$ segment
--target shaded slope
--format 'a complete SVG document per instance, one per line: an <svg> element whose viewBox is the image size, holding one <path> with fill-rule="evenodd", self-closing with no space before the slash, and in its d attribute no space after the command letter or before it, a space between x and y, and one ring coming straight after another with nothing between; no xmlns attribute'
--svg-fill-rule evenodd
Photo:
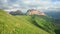
<svg viewBox="0 0 60 34"><path fill-rule="evenodd" d="M22 16L20 20L6 13L2 10L0 10L0 34L49 34L49 33L35 26L28 21L23 20L24 18Z"/></svg>
<svg viewBox="0 0 60 34"><path fill-rule="evenodd" d="M34 19L32 20L34 25L35 25L44 30L52 34L56 33L54 31L55 29L54 28L55 24L54 26L52 19L50 17L46 16L33 16Z"/></svg>

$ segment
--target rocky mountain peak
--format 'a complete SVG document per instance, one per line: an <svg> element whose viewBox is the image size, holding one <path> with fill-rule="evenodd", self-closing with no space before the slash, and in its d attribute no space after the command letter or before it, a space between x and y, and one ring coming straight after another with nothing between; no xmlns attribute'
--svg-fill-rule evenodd
<svg viewBox="0 0 60 34"><path fill-rule="evenodd" d="M34 14L39 15L45 15L45 13L40 11L40 10L33 9L29 9L27 12L28 15L36 15Z"/></svg>

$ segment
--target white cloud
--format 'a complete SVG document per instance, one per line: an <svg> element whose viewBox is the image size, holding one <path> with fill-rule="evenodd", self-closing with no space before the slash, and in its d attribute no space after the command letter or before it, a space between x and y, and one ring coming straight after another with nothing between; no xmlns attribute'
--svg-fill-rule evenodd
<svg viewBox="0 0 60 34"><path fill-rule="evenodd" d="M4 0L4 2L9 2L6 0Z"/></svg>
<svg viewBox="0 0 60 34"><path fill-rule="evenodd" d="M50 10L57 10L58 8L60 8L60 1L58 1L56 0L56 2L54 2L52 0L16 0L17 2L16 3L15 2L10 4L10 5L7 0L1 0L1 2L3 2L3 5L6 6L7 8L9 8L9 9L19 9L19 8L22 9L23 8L24 9L25 8L25 9L30 9L30 8L45 9L45 10L49 10L50 9ZM20 5L20 4L22 4ZM22 6L22 5L24 5ZM23 7L21 8L21 7ZM31 7L32 6L32 7Z"/></svg>
<svg viewBox="0 0 60 34"><path fill-rule="evenodd" d="M14 7L15 5L15 7L20 5L18 4L13 4Z"/></svg>
<svg viewBox="0 0 60 34"><path fill-rule="evenodd" d="M38 6L34 8L37 8L49 10L47 9L51 8L60 8L59 6L59 2L54 2L56 3L52 2L50 1L52 0L44 0L46 1L42 0L24 0L26 1L22 0L23 3L28 6L30 5L33 6ZM58 5L57 6L57 4L58 4Z"/></svg>
<svg viewBox="0 0 60 34"><path fill-rule="evenodd" d="M8 6L9 9L12 9L14 7L12 6Z"/></svg>

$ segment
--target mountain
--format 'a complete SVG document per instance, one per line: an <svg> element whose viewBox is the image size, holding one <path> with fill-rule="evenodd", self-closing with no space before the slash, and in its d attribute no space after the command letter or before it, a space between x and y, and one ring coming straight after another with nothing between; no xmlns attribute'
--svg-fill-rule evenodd
<svg viewBox="0 0 60 34"><path fill-rule="evenodd" d="M58 18L59 20L60 16L60 11L49 11L44 13L46 13L46 14L53 17L54 18Z"/></svg>
<svg viewBox="0 0 60 34"><path fill-rule="evenodd" d="M39 11L41 10L34 9L31 9L27 10L27 15L40 15L44 16L45 14L46 13Z"/></svg>
<svg viewBox="0 0 60 34"><path fill-rule="evenodd" d="M45 12L47 15L52 17L52 19L53 17L55 22L53 23L60 24L60 11L48 11L50 12Z"/></svg>
<svg viewBox="0 0 60 34"><path fill-rule="evenodd" d="M13 16L9 14L2 10L0 10L0 34L55 34L54 30L54 26L55 26L52 22L50 17L46 16L37 16L39 15L35 16L36 15L29 16L25 15L17 16Z"/></svg>
<svg viewBox="0 0 60 34"><path fill-rule="evenodd" d="M9 14L14 15L23 15L23 14L21 10L16 10L18 11L13 11L9 12Z"/></svg>

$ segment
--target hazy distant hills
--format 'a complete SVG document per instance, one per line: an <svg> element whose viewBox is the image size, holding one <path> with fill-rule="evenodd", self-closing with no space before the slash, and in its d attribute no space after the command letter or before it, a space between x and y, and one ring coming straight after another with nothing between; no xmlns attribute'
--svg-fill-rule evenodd
<svg viewBox="0 0 60 34"><path fill-rule="evenodd" d="M45 14L52 17L53 18L54 18L56 24L60 24L60 11L49 11L44 13L47 13Z"/></svg>
<svg viewBox="0 0 60 34"><path fill-rule="evenodd" d="M53 17L54 18L58 18L59 20L60 16L60 11L49 11L44 13L46 13L46 14Z"/></svg>

